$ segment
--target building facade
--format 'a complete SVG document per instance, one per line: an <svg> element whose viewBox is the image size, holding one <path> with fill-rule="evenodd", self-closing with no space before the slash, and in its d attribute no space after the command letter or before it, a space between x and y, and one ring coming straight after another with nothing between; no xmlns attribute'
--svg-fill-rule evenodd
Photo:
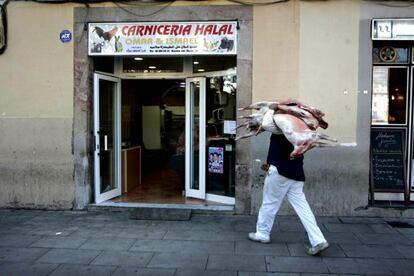
<svg viewBox="0 0 414 276"><path fill-rule="evenodd" d="M224 1L177 1L158 5L102 3L87 6L69 3L57 5L15 1L7 4L7 48L0 58L0 206L21 208L84 209L90 204L138 202L230 206L238 214L255 214L260 206L264 174L258 169L266 157L269 135L265 133L252 138L235 142L232 130L237 116L242 115L235 109L255 101L295 98L323 110L330 127L323 132L338 139L340 146L328 149L314 149L305 154L306 190L308 200L317 215L388 216L411 216L413 211L408 208L414 199L411 195L412 125L412 44L409 36L402 39L377 32L413 15L414 8L402 2L388 3L365 1L292 1L266 5L242 5ZM188 26L203 28L212 25L210 32L203 31L197 42L186 40L187 45L198 43L204 52L171 52L176 45L184 43L178 33ZM166 25L171 39L157 45L155 36L144 37L139 28L163 28L165 35ZM164 194L156 199L146 196L155 193L150 187L179 194L179 201L169 201L171 194ZM386 152L376 140L382 137L398 140L391 142L396 147ZM287 205L282 208L281 213L293 212ZM392 153L397 154L389 160L383 155ZM178 149L180 137L183 144L183 152ZM128 37L128 29L132 26L130 33L140 37ZM127 197L132 191L137 191L138 195ZM403 22L410 31L410 21ZM394 98L403 103L393 105Z"/></svg>

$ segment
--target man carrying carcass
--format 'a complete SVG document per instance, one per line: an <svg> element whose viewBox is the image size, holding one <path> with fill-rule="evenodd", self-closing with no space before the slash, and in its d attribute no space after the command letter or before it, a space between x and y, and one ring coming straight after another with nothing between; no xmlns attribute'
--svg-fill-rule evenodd
<svg viewBox="0 0 414 276"><path fill-rule="evenodd" d="M317 255L330 246L324 237L316 222L315 217L306 199L303 189L305 178L303 167L303 155L295 159L291 159L290 155L294 148L292 144L286 139L285 135L281 135L271 134L269 151L267 158L267 163L262 165L262 169L268 172L264 182L263 195L263 201L258 216L256 228L256 232L249 233L248 238L253 241L264 243L270 243L270 233L277 213L286 195L290 203L299 217L307 233L311 246L305 251L310 255Z"/></svg>

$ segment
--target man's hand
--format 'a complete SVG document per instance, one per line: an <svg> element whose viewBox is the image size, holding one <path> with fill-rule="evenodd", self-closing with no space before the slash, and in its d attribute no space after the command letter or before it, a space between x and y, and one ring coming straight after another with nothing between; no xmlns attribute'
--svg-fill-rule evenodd
<svg viewBox="0 0 414 276"><path fill-rule="evenodd" d="M265 163L261 165L261 169L266 172L267 172L269 168L269 164Z"/></svg>

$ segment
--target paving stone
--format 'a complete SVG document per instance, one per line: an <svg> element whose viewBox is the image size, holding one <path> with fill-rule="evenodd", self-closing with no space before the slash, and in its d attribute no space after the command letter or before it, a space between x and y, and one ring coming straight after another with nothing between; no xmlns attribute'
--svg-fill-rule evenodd
<svg viewBox="0 0 414 276"><path fill-rule="evenodd" d="M393 247L403 256L406 258L410 259L414 259L414 246L395 245L394 245Z"/></svg>
<svg viewBox="0 0 414 276"><path fill-rule="evenodd" d="M52 236L56 236L58 232L59 237L60 236L68 236L79 229L78 227L69 227L66 225L42 225L37 227L33 226L27 226L30 227L30 231L26 233L33 235Z"/></svg>
<svg viewBox="0 0 414 276"><path fill-rule="evenodd" d="M236 276L238 275L237 271L230 271L210 270L184 270L178 269L174 275L175 276L196 276L194 275L201 276Z"/></svg>
<svg viewBox="0 0 414 276"><path fill-rule="evenodd" d="M254 223L246 222L236 222L234 225L234 231L247 233L252 232L254 232L256 229L256 225L254 221Z"/></svg>
<svg viewBox="0 0 414 276"><path fill-rule="evenodd" d="M238 276L299 276L302 274L298 273L288 273L270 272L244 272L239 271Z"/></svg>
<svg viewBox="0 0 414 276"><path fill-rule="evenodd" d="M237 241L246 240L247 238L247 233L240 232L234 231L222 231L220 232L212 232L212 236L211 240L214 241Z"/></svg>
<svg viewBox="0 0 414 276"><path fill-rule="evenodd" d="M154 269L148 268L144 268L127 266L125 267L118 267L114 273L113 272L112 276L173 276L175 272L175 269L171 269L153 268Z"/></svg>
<svg viewBox="0 0 414 276"><path fill-rule="evenodd" d="M190 222L186 221L175 222L169 221L168 222L162 221L151 221L148 225L146 230L153 231L185 231L190 230L192 226Z"/></svg>
<svg viewBox="0 0 414 276"><path fill-rule="evenodd" d="M133 245L136 240L135 239L121 238L113 238L109 239L97 238L89 238L80 248L80 249L84 249L105 250L127 250Z"/></svg>
<svg viewBox="0 0 414 276"><path fill-rule="evenodd" d="M87 250L65 249L53 249L47 252L47 253L37 260L37 262L42 263L48 263L69 264L89 264L95 257L99 255L100 251L94 250Z"/></svg>
<svg viewBox="0 0 414 276"><path fill-rule="evenodd" d="M201 222L193 222L190 229L194 231L200 230L203 231L211 231L215 232L224 231L232 231L234 228L234 223L233 223L225 221L223 222L215 222L211 223Z"/></svg>
<svg viewBox="0 0 414 276"><path fill-rule="evenodd" d="M104 251L97 257L93 260L92 265L112 265L121 266L119 265L126 266L136 266L145 267L148 263L153 255L153 253L146 252L142 252L110 251Z"/></svg>
<svg viewBox="0 0 414 276"><path fill-rule="evenodd" d="M405 235L406 238L410 241L411 241L411 244L414 244L414 235Z"/></svg>
<svg viewBox="0 0 414 276"><path fill-rule="evenodd" d="M187 231L168 231L164 238L165 239L179 240L183 240L216 241L228 241L245 240L247 235L246 233L233 231L222 231L218 232L214 231L198 231L191 230Z"/></svg>
<svg viewBox="0 0 414 276"><path fill-rule="evenodd" d="M125 228L113 227L112 228L108 227L82 227L75 231L69 235L73 237L90 238L92 237L95 238L103 238L101 239L108 238L115 238L119 236L121 232L125 230Z"/></svg>
<svg viewBox="0 0 414 276"><path fill-rule="evenodd" d="M142 229L125 228L127 229L123 229L119 234L118 237L123 238L146 239L163 239L167 232L166 230L152 230Z"/></svg>
<svg viewBox="0 0 414 276"><path fill-rule="evenodd" d="M32 262L34 261L43 255L48 251L47 249L39 248L0 248L0 262Z"/></svg>
<svg viewBox="0 0 414 276"><path fill-rule="evenodd" d="M393 228L395 229L400 233L404 235L414 235L414 228Z"/></svg>
<svg viewBox="0 0 414 276"><path fill-rule="evenodd" d="M341 223L341 222L338 218L338 217L323 216L320 216L316 217L317 222L322 224L327 223Z"/></svg>
<svg viewBox="0 0 414 276"><path fill-rule="evenodd" d="M14 224L18 224L23 223L35 217L35 216L43 212L44 211L39 211L40 213L31 213L27 210L23 210L21 213L21 210L7 210L7 211L0 213L0 221L1 225L4 225L8 223Z"/></svg>
<svg viewBox="0 0 414 276"><path fill-rule="evenodd" d="M41 236L31 235L18 235L6 234L4 235L0 235L0 247L26 247L38 240L42 238Z"/></svg>
<svg viewBox="0 0 414 276"><path fill-rule="evenodd" d="M331 273L348 274L368 274L389 275L393 272L383 263L384 260L379 261L374 259L365 259L343 258L323 258L323 262L327 265Z"/></svg>
<svg viewBox="0 0 414 276"><path fill-rule="evenodd" d="M30 235L29 233L31 229L31 228L27 226L23 227L19 225L20 226L16 226L15 224L12 224L8 225L2 225L2 227L0 227L0 234L3 235Z"/></svg>
<svg viewBox="0 0 414 276"><path fill-rule="evenodd" d="M403 258L403 256L396 250L389 246L381 245L360 245L346 244L341 245L341 246L345 253L347 257L351 257L374 258Z"/></svg>
<svg viewBox="0 0 414 276"><path fill-rule="evenodd" d="M293 272L316 273L329 273L327 266L323 263L322 258L314 257L281 257L267 256L266 258L267 270L277 272Z"/></svg>
<svg viewBox="0 0 414 276"><path fill-rule="evenodd" d="M397 234L375 234L359 233L355 233L356 236L360 239L363 244L370 244L375 245L375 244L379 245L384 244L382 245L399 244L403 244L403 245L407 244L407 240L403 235Z"/></svg>
<svg viewBox="0 0 414 276"><path fill-rule="evenodd" d="M115 271L116 267L114 266L98 266L80 265L66 264L62 264L64 265L59 265L58 268L53 271L50 275L51 276L92 276L90 275L97 276L110 276Z"/></svg>
<svg viewBox="0 0 414 276"><path fill-rule="evenodd" d="M280 243L275 243L265 244L249 241L236 241L235 254L238 255L268 255L285 256L289 256L289 252L287 248L286 244Z"/></svg>
<svg viewBox="0 0 414 276"><path fill-rule="evenodd" d="M344 233L349 232L358 233L371 233L374 231L368 225L364 224L341 224L325 223L324 225L328 232L339 233L343 232Z"/></svg>
<svg viewBox="0 0 414 276"><path fill-rule="evenodd" d="M377 224L386 223L386 221L384 219L375 217L338 217L339 219L342 223L351 224Z"/></svg>
<svg viewBox="0 0 414 276"><path fill-rule="evenodd" d="M291 232L276 232L271 234L271 241L274 243L304 243L308 242L308 238L306 234L305 233Z"/></svg>
<svg viewBox="0 0 414 276"><path fill-rule="evenodd" d="M207 267L207 270L224 270L235 271L239 270L244 271L255 271L259 272L262 271L266 271L265 258L264 256L244 255L233 255L215 254L209 256Z"/></svg>
<svg viewBox="0 0 414 276"><path fill-rule="evenodd" d="M190 220L191 216L191 209L173 208L167 208L153 207L151 208L135 208L129 210L130 219L135 219L142 220L140 219L149 220L163 220L182 221L186 221Z"/></svg>
<svg viewBox="0 0 414 276"><path fill-rule="evenodd" d="M69 237L62 236L57 236L55 237L46 237L39 240L30 245L32 246L30 247L36 247L55 248L79 248L82 244L86 242L87 239L83 238Z"/></svg>
<svg viewBox="0 0 414 276"><path fill-rule="evenodd" d="M319 255L322 257L345 257L345 254L339 245L335 244L330 244L329 248L324 251ZM291 256L300 257L304 257L309 256L306 252L306 248L304 244L292 243L294 244L289 244L287 245Z"/></svg>
<svg viewBox="0 0 414 276"><path fill-rule="evenodd" d="M206 265L208 256L207 254L189 253L156 253L153 257L147 267L154 268L176 268L197 269L204 269Z"/></svg>
<svg viewBox="0 0 414 276"><path fill-rule="evenodd" d="M389 225L387 224L369 224L371 225L367 225L373 230L373 233L384 234L390 234L397 233L397 231Z"/></svg>
<svg viewBox="0 0 414 276"><path fill-rule="evenodd" d="M332 276L339 276L339 274L332 274L328 273L330 274L321 273L323 274L319 273L302 273L299 275L304 276L329 276L327 275ZM345 276L352 276L354 275L350 275L348 274Z"/></svg>
<svg viewBox="0 0 414 276"><path fill-rule="evenodd" d="M165 240L137 240L129 250L132 251L160 252L185 252L192 253L190 252L199 253L234 253L234 242L229 242L221 241L223 242L209 241L187 241Z"/></svg>
<svg viewBox="0 0 414 276"><path fill-rule="evenodd" d="M121 222L117 221L110 221L105 224L105 227L108 228L116 227L119 228L123 228L128 229L126 228L135 229L139 230L137 229L143 230L147 229L149 224L147 221L137 220L122 220Z"/></svg>
<svg viewBox="0 0 414 276"><path fill-rule="evenodd" d="M304 227L301 222L289 221L281 221L276 227L276 225L273 227L272 232L306 232L305 228Z"/></svg>
<svg viewBox="0 0 414 276"><path fill-rule="evenodd" d="M187 230L185 231L169 231L165 234L164 239L169 240L196 240L205 241L212 240L213 233L210 231L199 231Z"/></svg>
<svg viewBox="0 0 414 276"><path fill-rule="evenodd" d="M30 263L0 263L0 274L9 276L18 275L42 276L46 276L47 275L55 269L59 265L55 264L46 264L34 263L36 264Z"/></svg>
<svg viewBox="0 0 414 276"><path fill-rule="evenodd" d="M410 260L399 260L385 259L381 261L383 265L384 265L395 275L407 275L411 276L413 275L414 267L414 261Z"/></svg>
<svg viewBox="0 0 414 276"><path fill-rule="evenodd" d="M326 232L328 233L324 233L324 235L327 240L330 244L361 244L361 242L356 235L356 234L348 232L349 233L334 233Z"/></svg>
<svg viewBox="0 0 414 276"><path fill-rule="evenodd" d="M39 215L28 220L23 223L23 224L30 225L37 225L35 224L41 225L45 225L62 224L66 224L70 222L73 218L57 215L59 216L53 216L52 214L48 214L44 213L40 215Z"/></svg>

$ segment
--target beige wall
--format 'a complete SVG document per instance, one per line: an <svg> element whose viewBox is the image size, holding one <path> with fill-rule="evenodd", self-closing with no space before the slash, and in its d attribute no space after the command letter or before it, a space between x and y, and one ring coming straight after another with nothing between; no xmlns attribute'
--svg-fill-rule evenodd
<svg viewBox="0 0 414 276"><path fill-rule="evenodd" d="M342 142L356 142L357 115L358 49L359 7L359 1L292 1L281 4L254 8L253 87L253 101L297 98L324 111L330 126L326 133L337 138ZM345 89L348 93L344 94Z"/></svg>
<svg viewBox="0 0 414 276"><path fill-rule="evenodd" d="M268 100L273 100L287 98L297 98L299 94L298 71L299 73L299 39L298 35L299 29L299 6L297 1L292 1L285 3L266 6L258 6L254 8L253 55L253 101Z"/></svg>
<svg viewBox="0 0 414 276"><path fill-rule="evenodd" d="M8 6L8 46L4 54L0 56L0 192L0 207L71 208L73 199L73 160L71 152L71 143L73 116L73 43L61 43L58 35L64 28L72 31L73 21L71 5L46 5L24 2L11 2Z"/></svg>
<svg viewBox="0 0 414 276"><path fill-rule="evenodd" d="M330 125L326 133L336 138L341 142L356 142L357 118L358 61L359 23L359 2L346 0L344 1L328 1L300 2L300 25L299 34L300 38L299 65L299 89L300 97L303 101L319 108L326 113L326 119ZM348 94L344 94L344 90L348 91Z"/></svg>
<svg viewBox="0 0 414 276"><path fill-rule="evenodd" d="M74 116L72 107L73 97L73 42L63 44L59 39L59 34L64 28L72 31L73 21L72 10L69 5L44 5L22 2L12 3L8 6L8 47L4 54L0 56L0 113L0 117L62 117L66 118Z"/></svg>

